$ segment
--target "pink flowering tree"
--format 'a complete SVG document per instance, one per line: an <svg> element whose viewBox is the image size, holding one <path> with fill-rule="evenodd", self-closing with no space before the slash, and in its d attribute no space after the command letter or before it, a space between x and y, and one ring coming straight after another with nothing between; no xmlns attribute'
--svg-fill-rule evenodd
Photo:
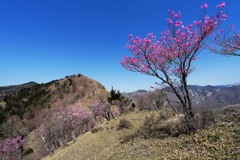
<svg viewBox="0 0 240 160"><path fill-rule="evenodd" d="M219 54L224 55L240 56L240 33L234 33L234 24L232 24L231 28L223 30L221 29L216 35L215 33L214 41L217 46L218 47L213 48L211 45L210 50L212 51Z"/></svg>
<svg viewBox="0 0 240 160"><path fill-rule="evenodd" d="M91 110L94 118L96 122L99 121L102 123L103 122L103 118L105 118L109 121L112 117L114 120L114 115L112 111L111 110L111 105L108 104L105 99L101 98L100 98L88 106Z"/></svg>
<svg viewBox="0 0 240 160"><path fill-rule="evenodd" d="M89 128L88 124L91 118L91 114L83 109L76 105L71 105L66 108L63 108L59 110L56 114L57 119L60 119L62 123L63 123L65 127L70 128L68 129L73 130L79 127L80 127L83 132L84 132L89 129Z"/></svg>
<svg viewBox="0 0 240 160"><path fill-rule="evenodd" d="M203 4L201 7L203 11L201 18L188 25L184 25L181 19L180 20L181 15L180 11L176 12L168 11L169 16L167 19L168 25L168 29L160 34L159 39L152 33L147 34L145 38L138 37L134 37L130 34L128 37L128 42L126 46L133 56L127 56L122 59L121 64L127 70L157 77L165 85L169 87L176 96L185 116L186 131L191 133L194 129L193 119L194 115L187 85L187 78L193 70L192 63L197 57L202 49L206 48L210 36L214 32L221 22L225 20L227 16L223 11L226 2L223 2L217 6L217 13L212 16L207 15L206 10L209 4Z"/></svg>
<svg viewBox="0 0 240 160"><path fill-rule="evenodd" d="M13 158L16 159L20 159L19 154L20 156L20 149L22 146L24 142L24 141L21 136L17 136L17 137L8 138L1 141L0 142L0 157L3 159L9 159Z"/></svg>
<svg viewBox="0 0 240 160"><path fill-rule="evenodd" d="M100 100L95 101L95 102L90 105L89 106L89 107L91 110L94 118L97 123L97 119L99 119L102 124L102 118L106 117L107 115L106 103L105 101L100 99Z"/></svg>
<svg viewBox="0 0 240 160"><path fill-rule="evenodd" d="M74 140L82 133L86 132L86 131L90 130L90 122L92 118L92 114L88 112L76 105L71 105L67 107L60 107L56 109L53 109L49 114L44 117L42 124L38 127L37 131L41 138L44 144L46 149L48 152L52 152L56 149L62 146L67 144L68 141Z"/></svg>

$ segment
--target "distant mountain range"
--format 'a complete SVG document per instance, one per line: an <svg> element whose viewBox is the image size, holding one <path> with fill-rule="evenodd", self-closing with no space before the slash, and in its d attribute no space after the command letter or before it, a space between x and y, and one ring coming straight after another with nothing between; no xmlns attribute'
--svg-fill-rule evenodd
<svg viewBox="0 0 240 160"><path fill-rule="evenodd" d="M221 85L217 85L217 87L229 87L240 86L240 82L237 82L233 84Z"/></svg>
<svg viewBox="0 0 240 160"><path fill-rule="evenodd" d="M122 93L124 96L129 98L132 99L136 98L138 96L146 94L148 91L143 89L140 89L142 90L138 90L133 92L124 92Z"/></svg>
<svg viewBox="0 0 240 160"><path fill-rule="evenodd" d="M197 107L219 108L228 105L240 104L240 83L236 83L232 84L222 85L213 86L209 85L205 86L195 85L189 85L189 90L193 104ZM8 95L16 95L20 90L24 88L28 88L39 84L35 82L29 82L27 83L18 85L4 86L0 87L0 101L2 101L5 96ZM147 91L143 89L140 90L126 93L126 92L121 93L126 97L127 97L131 99L135 99L139 96L143 95L147 93ZM173 93L169 93L168 97L174 97Z"/></svg>
<svg viewBox="0 0 240 160"><path fill-rule="evenodd" d="M240 102L240 85L226 85L224 86L202 86L204 87L189 86L189 92L190 92L193 104L197 107L217 108L221 108L225 106L230 105L239 104Z"/></svg>
<svg viewBox="0 0 240 160"><path fill-rule="evenodd" d="M236 84L226 85L221 85L213 86L209 85L205 86L195 85L189 85L189 90L193 105L198 108L213 108L218 109L216 108L221 108L228 105L240 104L240 83L234 83ZM146 94L148 92L145 90L138 90L138 91L127 93L123 93L123 95L131 99L135 99L139 96ZM167 97L168 96L171 99L175 97L173 93L168 93Z"/></svg>

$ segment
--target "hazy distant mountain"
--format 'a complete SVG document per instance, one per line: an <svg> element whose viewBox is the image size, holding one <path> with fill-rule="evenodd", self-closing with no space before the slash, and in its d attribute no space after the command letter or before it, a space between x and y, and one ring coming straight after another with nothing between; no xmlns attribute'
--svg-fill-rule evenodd
<svg viewBox="0 0 240 160"><path fill-rule="evenodd" d="M236 85L234 86L228 86L230 87L222 86L205 86L201 87L189 86L189 89L193 103L195 106L200 107L217 108L220 108L225 106L228 105L232 105L240 103L240 86Z"/></svg>
<svg viewBox="0 0 240 160"><path fill-rule="evenodd" d="M205 86L195 85L189 85L189 90L193 105L199 108L206 108L204 107L211 108L221 108L228 105L240 104L240 83L234 83L236 84L228 85L223 85L213 86L209 85ZM139 95L143 95L147 93L147 91L145 90L139 90L141 91L137 91L128 93L123 93L123 95L131 99L136 99ZM174 94L169 92L168 96L171 99L175 98Z"/></svg>
<svg viewBox="0 0 240 160"><path fill-rule="evenodd" d="M133 99L138 96L141 95L143 95L147 93L147 91L143 89L139 90L132 92L130 92L126 93L128 92L123 92L122 95L131 99Z"/></svg>
<svg viewBox="0 0 240 160"><path fill-rule="evenodd" d="M237 82L233 84L221 85L217 85L217 87L229 87L240 86L240 82Z"/></svg>
<svg viewBox="0 0 240 160"><path fill-rule="evenodd" d="M24 88L27 88L33 86L37 84L36 82L29 82L27 83L18 85L4 86L0 86L0 101L7 95L14 95L19 91Z"/></svg>

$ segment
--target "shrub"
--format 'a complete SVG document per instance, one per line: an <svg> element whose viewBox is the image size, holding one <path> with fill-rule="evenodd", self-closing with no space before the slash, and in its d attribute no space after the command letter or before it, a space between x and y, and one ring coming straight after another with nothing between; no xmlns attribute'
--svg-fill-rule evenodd
<svg viewBox="0 0 240 160"><path fill-rule="evenodd" d="M163 92L157 91L152 92L150 91L145 94L137 96L136 101L137 107L138 105L139 110L156 110L156 109L160 110L163 106L163 101L165 94L164 96Z"/></svg>
<svg viewBox="0 0 240 160"><path fill-rule="evenodd" d="M214 123L215 119L215 115L213 111L214 110L205 110L201 112L201 119L202 127L205 127Z"/></svg>
<svg viewBox="0 0 240 160"><path fill-rule="evenodd" d="M220 138L220 134L217 132L213 132L215 133L211 133L207 134L207 137L209 141L213 142L217 142Z"/></svg>
<svg viewBox="0 0 240 160"><path fill-rule="evenodd" d="M131 125L130 121L126 120L128 119L123 118L121 119L120 120L120 121L117 127L117 130L127 129L131 129L132 127L132 123Z"/></svg>
<svg viewBox="0 0 240 160"><path fill-rule="evenodd" d="M183 128L181 124L179 123L181 122L166 122L168 123L163 123L159 125L161 126L157 127L158 134L159 132L160 134L174 137L178 137L179 135L183 134Z"/></svg>
<svg viewBox="0 0 240 160"><path fill-rule="evenodd" d="M147 116L145 119L143 126L141 126L139 130L136 134L141 137L146 138L165 138L169 136L176 137L184 133L184 130L180 120L178 121L172 120L174 121L167 120L164 116L164 118L160 116L158 118L154 118L154 117L152 114L151 116Z"/></svg>
<svg viewBox="0 0 240 160"><path fill-rule="evenodd" d="M31 148L30 148L26 149L26 151L22 154L25 156L30 154L34 152L35 151Z"/></svg>
<svg viewBox="0 0 240 160"><path fill-rule="evenodd" d="M0 124L1 124L5 121L6 117L3 111L0 110Z"/></svg>
<svg viewBox="0 0 240 160"><path fill-rule="evenodd" d="M154 126L155 120L153 115L150 116L148 116L145 118L143 127L146 128L150 129L151 127L152 129L153 124Z"/></svg>
<svg viewBox="0 0 240 160"><path fill-rule="evenodd" d="M153 137L154 133L153 129L154 131L153 127L154 129L154 124L156 120L155 120L153 115L149 116L148 116L145 118L143 126L142 125L137 133L137 135L139 135L144 138L147 138L154 137L154 135Z"/></svg>
<svg viewBox="0 0 240 160"><path fill-rule="evenodd" d="M59 85L61 84L57 81L54 85L57 87L61 86Z"/></svg>
<svg viewBox="0 0 240 160"><path fill-rule="evenodd" d="M216 118L216 116L213 110L208 109L204 109L201 113L196 113L194 118L194 122L193 122L195 126L196 129L199 129L204 128L214 123Z"/></svg>
<svg viewBox="0 0 240 160"><path fill-rule="evenodd" d="M174 116L174 112L172 110L168 109L163 109L165 110L162 109L159 113L158 121L165 120L166 120L171 117Z"/></svg>
<svg viewBox="0 0 240 160"><path fill-rule="evenodd" d="M95 127L97 128L93 128L91 131L92 133L96 133L103 130L103 127Z"/></svg>

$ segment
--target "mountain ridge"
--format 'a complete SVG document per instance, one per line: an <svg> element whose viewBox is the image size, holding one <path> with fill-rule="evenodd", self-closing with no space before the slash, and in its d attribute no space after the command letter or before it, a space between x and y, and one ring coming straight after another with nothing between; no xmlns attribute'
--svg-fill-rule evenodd
<svg viewBox="0 0 240 160"><path fill-rule="evenodd" d="M194 106L198 108L207 108L205 107L217 109L229 105L239 104L240 102L240 84L236 83L232 84L234 85L215 85L217 86L207 85L203 86L197 85L188 85L188 87L192 101ZM135 99L140 96L142 96L147 93L146 89L144 94L143 90L142 92L136 91L127 93L123 93L123 95L131 99ZM172 93L168 93L167 96L171 98L169 99L176 98L174 94Z"/></svg>
<svg viewBox="0 0 240 160"><path fill-rule="evenodd" d="M34 82L30 82L20 85L13 85L7 88L1 88L5 96L0 101L0 142L1 144L1 139L8 138L9 135L14 136L12 137L20 136L24 137L26 143L24 151L28 148L34 149L34 153L30 155L29 159L41 159L47 152L44 147L44 144L40 138L38 134L38 130L45 121L48 116L51 116L59 112L60 108L61 109L65 110L67 107L74 106L83 110L89 110L89 105L93 103L100 98L104 98L107 99L108 93L103 85L96 81L85 76L81 74L67 76L63 78L45 83L38 84ZM6 92L10 89L15 89L11 92Z"/></svg>

